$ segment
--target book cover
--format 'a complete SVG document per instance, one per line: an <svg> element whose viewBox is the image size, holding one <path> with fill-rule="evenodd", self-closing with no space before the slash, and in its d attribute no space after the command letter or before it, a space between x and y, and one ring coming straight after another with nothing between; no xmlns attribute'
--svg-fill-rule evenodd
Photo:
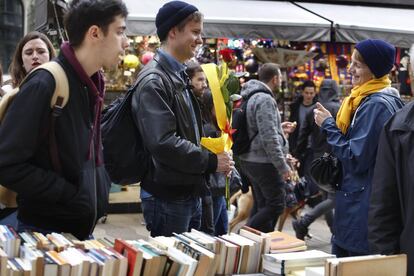
<svg viewBox="0 0 414 276"><path fill-rule="evenodd" d="M115 239L114 245L114 249L122 255L126 257L128 260L128 276L139 276L141 273L141 271L143 263L143 252L135 248L129 244L125 241L120 239Z"/></svg>

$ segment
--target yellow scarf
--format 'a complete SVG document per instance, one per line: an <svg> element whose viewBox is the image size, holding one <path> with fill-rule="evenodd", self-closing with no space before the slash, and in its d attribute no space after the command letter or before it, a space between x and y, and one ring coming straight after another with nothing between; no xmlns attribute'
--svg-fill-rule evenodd
<svg viewBox="0 0 414 276"><path fill-rule="evenodd" d="M341 130L344 135L350 126L353 115L359 106L362 100L369 95L378 92L387 87L391 87L391 82L387 75L377 79L373 79L359 86L354 87L351 91L350 96L346 97L343 101L336 118L336 123Z"/></svg>

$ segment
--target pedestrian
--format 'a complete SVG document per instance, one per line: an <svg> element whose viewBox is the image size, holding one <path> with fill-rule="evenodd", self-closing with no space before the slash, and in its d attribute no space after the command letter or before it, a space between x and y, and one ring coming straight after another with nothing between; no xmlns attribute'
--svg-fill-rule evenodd
<svg viewBox="0 0 414 276"><path fill-rule="evenodd" d="M208 186L210 195L202 197L203 205L201 230L207 233L217 236L227 234L229 225L226 200L225 196L226 192L226 175L222 173L213 173L208 176ZM211 91L207 90L201 95L203 125L205 136L215 138L220 137L221 133L217 123L213 98ZM242 181L238 171L234 168L228 180L230 186L230 190L242 187Z"/></svg>
<svg viewBox="0 0 414 276"><path fill-rule="evenodd" d="M412 183L414 170L411 166L414 147L413 144L414 139L413 134L414 127L413 122L413 102L410 102L392 117L386 124L379 138L378 153L372 183L372 188L368 220L368 237L371 254L384 254L388 255L406 253L407 257L408 270L406 275L413 275L414 271L414 240L412 237L414 212L413 203L413 187ZM412 47L410 52L411 60L414 56L414 47Z"/></svg>
<svg viewBox="0 0 414 276"><path fill-rule="evenodd" d="M271 63L265 63L258 72L259 80L250 80L243 87L241 95L245 97L250 97L247 102L246 115L248 134L251 143L248 152L244 153L239 156L243 173L246 175L252 188L256 209L251 215L247 223L247 225L263 232L269 232L273 231L279 215L283 212L285 205L285 181L290 178L291 172L287 159L288 149L288 142L285 137L280 116L274 94L281 85L281 73L278 65Z"/></svg>
<svg viewBox="0 0 414 276"><path fill-rule="evenodd" d="M374 39L367 39L356 44L353 54L349 71L352 76L352 90L350 95L343 100L335 121L330 112L318 102L314 112L315 122L325 133L334 154L342 164L343 175L336 193L334 229L332 253L340 257L369 254L367 234L368 230L368 217L369 199L377 149L380 133L385 123L402 105L397 89L391 88L391 82L388 75L393 67L395 59L395 47L386 41Z"/></svg>
<svg viewBox="0 0 414 276"><path fill-rule="evenodd" d="M200 196L206 188L206 177L209 173L218 172L230 173L234 164L229 153L224 152L216 155L203 148L199 143L202 136L202 126L200 110L196 99L188 87L189 78L185 73L184 63L193 57L198 46L202 44L203 16L195 6L181 1L172 1L163 5L159 10L156 16L157 33L161 42L161 46L154 58L143 69L140 73L142 77L132 97L132 113L150 158L149 170L141 183L142 187L154 197L153 210L147 210L153 215L151 227L151 236L170 236L174 233L180 233L188 231L192 228L199 228L201 220L201 203ZM159 73L147 73L151 71L156 71Z"/></svg>
<svg viewBox="0 0 414 276"><path fill-rule="evenodd" d="M196 98L201 98L208 87L207 83L207 79L205 74L201 66L198 62L194 61L191 61L186 64L186 72L188 76L190 81L189 83L192 91Z"/></svg>
<svg viewBox="0 0 414 276"><path fill-rule="evenodd" d="M316 95L316 87L313 81L305 81L301 87L301 94L290 106L290 111L289 122L297 122L296 130L289 135L289 149L292 154L296 152L297 145L299 133L305 122L307 114L314 109L315 104L317 100ZM302 165L299 169L300 176L304 175L304 172L309 165L312 158L312 154L310 142L308 140L308 144L306 144L306 152L304 152L302 158L298 161L300 161Z"/></svg>
<svg viewBox="0 0 414 276"><path fill-rule="evenodd" d="M9 72L11 77L12 83L12 87L14 88L18 87L29 72L36 67L51 60L56 57L56 53L54 48L51 42L48 37L44 34L36 31L32 31L25 35L19 42L16 47L13 57Z"/></svg>
<svg viewBox="0 0 414 276"><path fill-rule="evenodd" d="M54 58L55 58L56 54L52 44L48 37L44 34L36 31L32 31L25 35L19 42L16 47L15 53L14 53L10 67L11 85L5 85L2 90L5 93L10 90L19 86L29 72L36 67L49 61ZM13 207L6 207L1 209L0 214L0 224L6 224L17 228L18 225L17 220L17 208Z"/></svg>
<svg viewBox="0 0 414 276"><path fill-rule="evenodd" d="M85 239L90 237L99 218L107 212L109 190L111 183L103 165L102 150L99 125L104 93L104 83L101 68L116 66L128 45L128 40L125 33L127 10L125 4L116 0L73 0L70 5L64 19L64 23L70 42L64 42L61 47L59 56L54 60L62 66L68 79L70 94L68 101L53 125L55 136L50 138L56 142L56 152L50 151L49 143L54 143L46 135L50 129L51 113L50 103L55 87L55 80L47 70L36 70L20 87L20 91L15 97L10 106L0 128L0 183L17 193L18 209L18 231L32 230L44 233L57 232L70 232L79 239ZM55 166L54 158L58 159L60 166Z"/></svg>
<svg viewBox="0 0 414 276"><path fill-rule="evenodd" d="M311 206L313 208L299 219L291 221L296 234L296 237L303 240L308 233L309 229L308 228L316 219L322 215L325 215L325 219L332 234L333 232L333 224L334 216L333 211L335 204L335 194L331 192L326 192L322 190L318 190L322 195L323 201L319 200L315 205ZM310 137L314 159L318 158L325 154L331 152L331 147L326 140L326 134L316 125L313 114L313 109L306 115L306 119L300 131L297 144L295 156L297 156L301 153L306 151L309 137ZM321 84L320 90L318 96L319 102L335 117L340 107L339 98L339 87L335 80L325 79ZM313 183L311 184L312 179L309 175L309 171L306 171L305 176L309 185L316 185Z"/></svg>

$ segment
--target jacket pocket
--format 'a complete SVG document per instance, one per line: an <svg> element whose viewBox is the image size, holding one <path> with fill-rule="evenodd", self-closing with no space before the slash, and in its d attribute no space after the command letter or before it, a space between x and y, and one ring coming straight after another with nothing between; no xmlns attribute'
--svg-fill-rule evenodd
<svg viewBox="0 0 414 276"><path fill-rule="evenodd" d="M363 187L358 190L350 192L347 192L339 190L336 191L336 211L335 209L336 223L339 228L345 228L349 229L360 230L363 225L363 220L364 216L363 212L366 210L366 206L369 202L363 202L363 196L367 190Z"/></svg>
<svg viewBox="0 0 414 276"><path fill-rule="evenodd" d="M163 186L189 186L193 187L195 185L200 185L203 181L203 174L192 174L180 172L158 162L155 161L153 171L153 182L159 184Z"/></svg>

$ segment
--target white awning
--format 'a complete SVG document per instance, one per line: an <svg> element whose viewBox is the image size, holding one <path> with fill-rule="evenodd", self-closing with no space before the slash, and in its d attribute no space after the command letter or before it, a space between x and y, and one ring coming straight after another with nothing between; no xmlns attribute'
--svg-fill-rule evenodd
<svg viewBox="0 0 414 276"><path fill-rule="evenodd" d="M326 42L330 41L330 22L287 1L219 0L186 0L195 5L204 15L204 37L251 38L264 38L297 41L313 41ZM337 42L345 42L354 43L367 38L377 38L386 40L400 47L410 47L414 42L414 9L403 9L368 7L346 5L322 4L298 2L298 4L328 19L334 23ZM155 18L159 8L169 0L124 0L130 12L127 22L128 33L135 35L152 35L156 33Z"/></svg>
<svg viewBox="0 0 414 276"><path fill-rule="evenodd" d="M260 38L279 39L297 41L330 41L330 23L327 21L304 10L286 1L280 2L243 0L188 0L187 2L195 5L204 15L204 37L254 38ZM130 12L127 22L128 32L135 35L151 35L156 33L155 22L155 17L159 9L168 0L124 0Z"/></svg>
<svg viewBox="0 0 414 276"><path fill-rule="evenodd" d="M414 9L400 9L390 8L368 7L327 4L305 3L298 3L308 9L333 21L335 25L337 42L349 42L354 43L368 38L383 39L390 42L396 46L408 48L414 43Z"/></svg>

